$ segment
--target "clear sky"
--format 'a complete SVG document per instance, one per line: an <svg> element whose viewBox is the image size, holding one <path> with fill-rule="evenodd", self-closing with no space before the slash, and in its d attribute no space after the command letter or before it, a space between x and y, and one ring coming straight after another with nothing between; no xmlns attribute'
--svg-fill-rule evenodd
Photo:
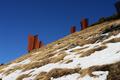
<svg viewBox="0 0 120 80"><path fill-rule="evenodd" d="M63 37L69 34L69 30L71 26L72 25L76 25L79 32L80 28L80 20L83 18L88 18L90 24L96 21L101 17L105 16L109 16L115 13L116 11L114 7L115 0L0 0L0 63L6 63L17 58L22 55L26 54L27 52L27 40L28 34L34 34L32 35L39 34L39 38L46 44L50 43Z"/></svg>

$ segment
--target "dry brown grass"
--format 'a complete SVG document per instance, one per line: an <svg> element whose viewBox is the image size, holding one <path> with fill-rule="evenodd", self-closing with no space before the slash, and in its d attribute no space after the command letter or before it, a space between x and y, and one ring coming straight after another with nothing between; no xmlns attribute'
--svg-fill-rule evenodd
<svg viewBox="0 0 120 80"><path fill-rule="evenodd" d="M51 80L49 76L48 77L46 72L43 72L38 75L37 76L35 79L36 80Z"/></svg>
<svg viewBox="0 0 120 80"><path fill-rule="evenodd" d="M4 67L5 68L10 64L5 64L1 66L0 67L0 73L4 71Z"/></svg>
<svg viewBox="0 0 120 80"><path fill-rule="evenodd" d="M67 59L66 64L73 62L73 60L68 60Z"/></svg>
<svg viewBox="0 0 120 80"><path fill-rule="evenodd" d="M113 36L114 34L114 36L120 33L120 30L115 30L117 31L113 31L109 33L109 36Z"/></svg>
<svg viewBox="0 0 120 80"><path fill-rule="evenodd" d="M83 46L87 44L93 44L97 42L103 41L104 37L105 36L101 36L101 34L95 34L97 33L93 34L91 35L93 36L89 36L89 35L85 38L87 39L78 39L80 38L76 39L76 44L81 45L79 46ZM90 37L92 38L89 38Z"/></svg>
<svg viewBox="0 0 120 80"><path fill-rule="evenodd" d="M60 54L54 57L46 58L40 61L31 62L31 63L23 66L23 71L30 70L31 69L38 68L45 65L49 63L55 63L61 61L59 60L63 60L63 58L67 55L64 53L58 53Z"/></svg>
<svg viewBox="0 0 120 80"><path fill-rule="evenodd" d="M89 75L93 77L94 77L96 76L92 74L92 72L97 71L109 71L109 76L108 74L107 80L119 80L120 78L120 62L118 62L116 63L107 65L97 66L93 66L87 69L84 69L79 72L81 75L81 77L83 77L88 74Z"/></svg>
<svg viewBox="0 0 120 80"><path fill-rule="evenodd" d="M82 69L84 70L80 70L79 73L81 77L83 77L87 75L90 75L92 72L92 70L88 69Z"/></svg>
<svg viewBox="0 0 120 80"><path fill-rule="evenodd" d="M24 75L20 75L16 80L24 80L22 79L26 78L31 76L28 74L22 74Z"/></svg>
<svg viewBox="0 0 120 80"><path fill-rule="evenodd" d="M120 42L120 38L113 38L113 39L103 42L103 44L112 43Z"/></svg>
<svg viewBox="0 0 120 80"><path fill-rule="evenodd" d="M32 62L29 64L23 66L23 71L30 70L31 69L38 68L44 65L49 63L49 59L47 59L40 61Z"/></svg>
<svg viewBox="0 0 120 80"><path fill-rule="evenodd" d="M15 66L15 67L10 69L6 71L4 71L4 73L6 76L16 71L17 70L19 70L23 68L20 66Z"/></svg>
<svg viewBox="0 0 120 80"><path fill-rule="evenodd" d="M4 68L8 66L5 64L3 65L1 65L0 68L0 73L4 72L5 71Z"/></svg>
<svg viewBox="0 0 120 80"><path fill-rule="evenodd" d="M14 63L18 63L26 59L31 57L33 55L31 54L26 54L24 55L19 58L18 58L15 60L7 64L8 65Z"/></svg>
<svg viewBox="0 0 120 80"><path fill-rule="evenodd" d="M63 59L66 55L66 53L65 52L61 52L60 54L54 57L50 58L50 63L56 63L62 60L63 60Z"/></svg>
<svg viewBox="0 0 120 80"><path fill-rule="evenodd" d="M4 72L6 70L0 70L0 73Z"/></svg>
<svg viewBox="0 0 120 80"><path fill-rule="evenodd" d="M76 69L54 69L52 70L47 74L51 77L56 78L66 75L70 74L77 73L79 72L80 68Z"/></svg>
<svg viewBox="0 0 120 80"><path fill-rule="evenodd" d="M75 73L77 73L82 69L78 68L74 69L69 69L65 68L67 69L54 69L48 72L49 73L44 72L39 74L36 78L35 80L50 80L51 77L56 78L67 75Z"/></svg>
<svg viewBox="0 0 120 80"><path fill-rule="evenodd" d="M100 51L108 47L106 46L102 45L104 46L99 46L99 47L88 50L84 52L79 53L81 54L80 58L81 57L89 56L90 55L96 51Z"/></svg>
<svg viewBox="0 0 120 80"><path fill-rule="evenodd" d="M75 49L70 52L80 52L85 49L89 47L83 47L85 48Z"/></svg>

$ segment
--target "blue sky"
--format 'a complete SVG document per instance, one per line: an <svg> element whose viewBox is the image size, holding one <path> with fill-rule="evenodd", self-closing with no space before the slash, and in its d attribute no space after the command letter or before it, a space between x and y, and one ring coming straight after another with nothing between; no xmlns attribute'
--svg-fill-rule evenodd
<svg viewBox="0 0 120 80"><path fill-rule="evenodd" d="M115 13L116 11L114 7L115 0L0 0L0 46L0 63L6 63L19 57L27 53L27 40L28 34L34 34L32 35L39 34L39 38L46 44L50 43L63 37L69 34L69 30L71 26L72 25L76 25L79 32L80 28L80 20L83 18L88 18L90 24L96 21L101 17L105 16L109 16Z"/></svg>

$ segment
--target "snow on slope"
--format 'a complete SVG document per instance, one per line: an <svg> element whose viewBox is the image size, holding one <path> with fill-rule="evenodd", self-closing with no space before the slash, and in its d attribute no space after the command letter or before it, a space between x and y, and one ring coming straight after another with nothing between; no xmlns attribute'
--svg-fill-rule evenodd
<svg viewBox="0 0 120 80"><path fill-rule="evenodd" d="M104 42L111 40L115 38L120 38L120 32L119 34L112 36L107 39L104 40L104 41L92 44L87 44L83 46L76 46L67 50L63 51L67 54L66 55L63 59L58 62L54 63L49 63L44 65L40 67L34 68L26 71L22 71L22 69L18 69L15 71L7 75L4 73L8 70L13 69L17 66L25 65L30 63L33 61L30 58L26 59L25 60L18 63L15 63L11 64L6 67L2 69L3 71L4 72L0 73L0 78L2 78L2 80L16 80L20 75L29 74L30 76L22 79L25 80L35 80L35 79L39 74L43 72L47 72L47 73L54 69L60 68L61 69L70 69L81 68L81 70L87 69L93 66L99 66L111 64L118 62L120 62L120 42L111 43L107 43L105 44L106 48L102 50L98 51L96 51L90 55L82 57L81 58L81 54L78 52L73 52L74 50L81 49L81 51L86 52L84 51L90 50L103 45ZM108 75L109 75L109 71L93 71L91 74L95 76L92 76L88 74L87 74L84 76L83 76L79 73L75 73L62 76L57 78L51 77L51 80L106 80ZM60 50L56 50L55 52L59 52L63 49L58 49ZM68 63L65 61L68 61L70 60L72 61Z"/></svg>

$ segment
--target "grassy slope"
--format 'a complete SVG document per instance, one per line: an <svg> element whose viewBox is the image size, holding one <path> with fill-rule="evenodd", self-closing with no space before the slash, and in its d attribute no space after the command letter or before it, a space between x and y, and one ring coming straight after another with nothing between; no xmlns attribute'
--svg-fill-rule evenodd
<svg viewBox="0 0 120 80"><path fill-rule="evenodd" d="M120 20L113 20L115 21L105 22L104 23L93 26L90 27L86 29L67 36L59 40L45 46L39 49L35 50L34 51L23 56L17 59L6 65L1 66L0 68L0 72L3 72L3 70L2 69L8 65L13 63L17 63L22 61L28 58L30 58L32 62L26 65L14 67L14 69L12 69L8 71L7 71L4 73L9 74L14 71L18 69L23 69L23 71L24 71L38 67L42 66L49 63L55 63L63 59L66 55L64 51L71 48L76 46L78 45L82 46L86 44L90 44L94 43L98 40L101 39L102 41L101 33L107 29L108 29L113 25L115 25L120 24ZM74 73L76 72L80 73L85 74L85 73L84 69L82 72L80 69L53 69L55 70L51 71L48 73L42 72L44 73L39 74L36 78L36 80L40 79L41 80L49 80L50 77L52 77L57 76L54 74L57 74L58 77L61 76L68 74ZM98 50L101 50L107 47L103 45L104 46L102 46L97 49L92 50L84 52L82 56L80 57L87 56ZM114 70L114 72L116 67L117 69L119 66L118 62L115 67L115 68L111 64L109 68ZM120 33L119 29L118 31L112 32L111 33L108 37L112 35L114 35ZM21 79L22 76L23 78L27 76L27 77L30 75L23 75L19 77L18 80L22 80ZM109 79L107 80L115 80L113 79L117 80L116 76L115 78L114 78L110 76L109 75ZM91 69L85 70L89 72L86 73L92 72L89 70L97 70L96 67ZM53 52L56 50L60 50L58 49L63 49L59 52ZM118 69L116 74L120 74L120 70ZM113 41L117 42L116 41L120 42L120 39L116 39L118 40L113 40ZM80 50L75 50L77 51L73 51L75 52L82 51ZM99 67L99 69L103 69L104 67ZM113 75L114 76L112 71L111 70L111 75ZM90 37L92 37L91 39L87 39ZM50 73L52 72L52 74L50 75L48 74ZM106 68L104 69L108 70L108 68ZM56 57L55 54L58 54ZM68 63L71 61L67 61ZM107 64L106 66L108 66ZM57 71L59 72L56 72Z"/></svg>

